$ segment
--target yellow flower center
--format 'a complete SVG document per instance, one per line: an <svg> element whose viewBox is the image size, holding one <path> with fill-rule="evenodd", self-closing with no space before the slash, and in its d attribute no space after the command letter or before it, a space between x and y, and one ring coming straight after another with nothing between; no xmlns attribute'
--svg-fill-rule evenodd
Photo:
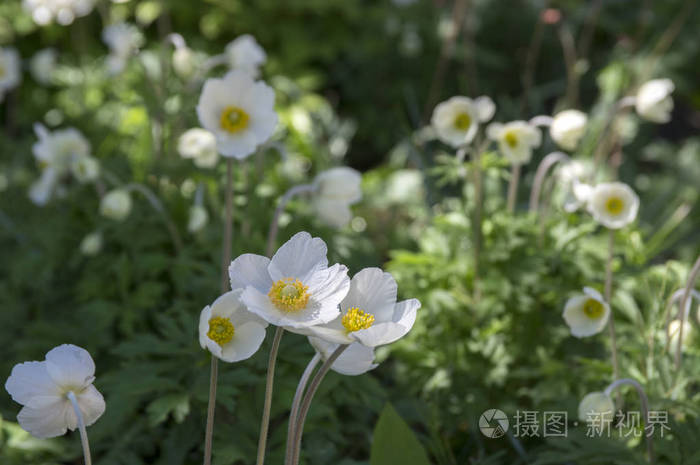
<svg viewBox="0 0 700 465"><path fill-rule="evenodd" d="M603 304L598 301L594 299L590 298L584 302L583 307L583 311L585 315L592 319L598 319L602 316L604 312L604 308Z"/></svg>
<svg viewBox="0 0 700 465"><path fill-rule="evenodd" d="M605 201L605 208L608 213L612 215L619 215L623 211L624 207L624 203L622 199L618 197L611 197Z"/></svg>
<svg viewBox="0 0 700 465"><path fill-rule="evenodd" d="M511 148L515 148L518 144L518 138L517 136L514 132L510 131L512 132L508 132L504 135L504 139L507 145Z"/></svg>
<svg viewBox="0 0 700 465"><path fill-rule="evenodd" d="M209 329L206 336L221 346L231 341L235 332L234 326L228 318L220 317L214 317L209 320Z"/></svg>
<svg viewBox="0 0 700 465"><path fill-rule="evenodd" d="M471 117L466 113L461 113L456 116L454 123L454 127L461 131L466 131L470 127L471 123Z"/></svg>
<svg viewBox="0 0 700 465"><path fill-rule="evenodd" d="M290 278L284 278L275 282L270 289L268 296L272 303L280 310L288 312L297 311L305 308L310 297L308 290L308 286L303 285L298 279Z"/></svg>
<svg viewBox="0 0 700 465"><path fill-rule="evenodd" d="M374 322L375 318L373 314L365 312L359 308L353 307L341 319L343 325L348 332L352 332L370 328Z"/></svg>
<svg viewBox="0 0 700 465"><path fill-rule="evenodd" d="M233 134L246 128L249 123L249 115L241 108L233 106L228 106L221 112L220 124L223 130Z"/></svg>

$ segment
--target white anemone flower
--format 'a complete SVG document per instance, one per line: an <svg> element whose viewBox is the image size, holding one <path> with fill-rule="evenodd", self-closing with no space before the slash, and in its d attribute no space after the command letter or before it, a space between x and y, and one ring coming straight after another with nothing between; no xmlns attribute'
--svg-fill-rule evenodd
<svg viewBox="0 0 700 465"><path fill-rule="evenodd" d="M211 306L206 306L200 314L199 329L199 341L202 348L208 350L216 357L227 362L235 362L247 359L257 352L265 338L267 323L256 316L247 311L245 305L240 300L243 289L238 289L226 293L216 299Z"/></svg>
<svg viewBox="0 0 700 465"><path fill-rule="evenodd" d="M610 307L601 294L592 288L584 287L583 293L570 298L566 304L563 313L563 317L570 329L573 336L580 338L594 335L602 331L605 327L608 321L610 314Z"/></svg>
<svg viewBox="0 0 700 465"><path fill-rule="evenodd" d="M102 215L110 219L117 221L123 221L130 213L132 206L132 200L128 190L117 188L105 194L100 203L99 211Z"/></svg>
<svg viewBox="0 0 700 465"><path fill-rule="evenodd" d="M98 178L100 171L100 166L98 160L91 156L82 156L74 158L74 159L71 165L71 171L74 177L81 183L86 183L94 181Z"/></svg>
<svg viewBox="0 0 700 465"><path fill-rule="evenodd" d="M183 133L179 138L177 148L181 157L193 160L195 166L202 168L210 168L215 166L219 158L217 147L216 138L213 133L201 128L192 128Z"/></svg>
<svg viewBox="0 0 700 465"><path fill-rule="evenodd" d="M606 424L611 422L614 418L615 408L614 404L611 398L603 392L590 392L581 401L578 408L578 414L579 420L586 422L590 422L601 428Z"/></svg>
<svg viewBox="0 0 700 465"><path fill-rule="evenodd" d="M539 129L525 121L517 120L505 124L497 123L492 123L487 128L487 136L498 143L501 154L512 164L525 164L529 162L532 156L533 150L541 144L541 133Z"/></svg>
<svg viewBox="0 0 700 465"><path fill-rule="evenodd" d="M473 100L463 96L455 96L440 103L435 107L431 119L431 123L441 141L456 148L472 142L477 132L479 124L489 121L495 112L495 105L489 97L483 96Z"/></svg>
<svg viewBox="0 0 700 465"><path fill-rule="evenodd" d="M671 119L671 112L674 106L673 100L671 95L675 87L673 83L670 79L656 79L644 83L638 90L635 102L636 112L643 118L649 121L657 123L668 123Z"/></svg>
<svg viewBox="0 0 700 465"><path fill-rule="evenodd" d="M301 328L327 323L339 316L338 306L348 292L350 285L346 266L338 264L328 267L327 246L321 238L312 238L308 232L299 232L277 250L272 259L254 254L245 254L236 258L229 267L229 273L232 289L244 289L241 299L251 312L255 313L269 323L297 332Z"/></svg>
<svg viewBox="0 0 700 465"><path fill-rule="evenodd" d="M15 88L21 81L21 64L19 55L16 49L9 47L0 47L0 102L2 102L5 93Z"/></svg>
<svg viewBox="0 0 700 465"><path fill-rule="evenodd" d="M619 229L629 224L635 220L639 206L639 199L635 192L626 184L619 182L602 183L595 186L590 195L588 202L588 209L596 221L608 228L613 229Z"/></svg>
<svg viewBox="0 0 700 465"><path fill-rule="evenodd" d="M273 133L278 121L278 116L274 109L275 94L273 89L261 81L255 81L246 72L235 70L225 74L224 78L211 78L205 82L197 107L197 114L203 127L215 134L219 153L224 156L243 159L254 153L259 145L267 141Z"/></svg>
<svg viewBox="0 0 700 465"><path fill-rule="evenodd" d="M252 35L244 34L231 41L225 48L224 56L230 69L240 70L247 73L253 78L257 78L259 74L259 68L267 61L267 56L264 50Z"/></svg>
<svg viewBox="0 0 700 465"><path fill-rule="evenodd" d="M572 151L576 149L580 140L583 136L586 130L587 120L587 115L579 110L569 109L556 114L553 119L549 129L551 138L557 145L566 150Z"/></svg>
<svg viewBox="0 0 700 465"><path fill-rule="evenodd" d="M343 375L350 376L355 376L363 374L376 368L379 365L374 363L375 356L374 349L363 345L359 343L352 343L344 350L331 366L331 370ZM309 337L308 340L324 361L328 359L339 346L339 344L331 343L320 338Z"/></svg>
<svg viewBox="0 0 700 465"><path fill-rule="evenodd" d="M199 205L195 205L190 208L189 213L188 225L187 228L190 233L195 233L201 230L205 227L208 222L209 216L207 210L203 206Z"/></svg>
<svg viewBox="0 0 700 465"><path fill-rule="evenodd" d="M568 212L573 212L586 205L594 188L586 182L591 172L592 167L578 160L570 160L560 166L556 173L557 178L566 193L563 206L564 210Z"/></svg>
<svg viewBox="0 0 700 465"><path fill-rule="evenodd" d="M95 256L101 251L103 243L103 238L101 232L94 232L85 236L81 242L80 246L80 250L83 255L88 256Z"/></svg>
<svg viewBox="0 0 700 465"><path fill-rule="evenodd" d="M178 76L184 79L190 78L194 73L196 69L196 63L197 59L193 50L186 46L182 46L175 49L172 56L173 69Z"/></svg>
<svg viewBox="0 0 700 465"><path fill-rule="evenodd" d="M86 426L92 425L105 412L105 403L101 394L93 385L95 370L95 365L90 355L86 350L71 344L64 344L50 350L45 357L45 361L26 362L15 365L4 387L14 400L24 406L19 413L17 419L22 428L38 438L49 438L64 435L69 428L72 432L78 426L78 420L68 395L72 392L75 397Z"/></svg>
<svg viewBox="0 0 700 465"><path fill-rule="evenodd" d="M356 274L351 280L349 292L340 304L341 315L327 324L308 327L302 330L303 334L321 338L329 342L340 344L348 344L358 342L368 347L375 347L392 343L404 336L414 325L418 310L421 305L417 299L413 299L397 302L397 285L392 275L377 268L365 268Z"/></svg>
<svg viewBox="0 0 700 465"><path fill-rule="evenodd" d="M316 176L313 184L315 193L314 204L318 216L322 221L335 228L341 228L348 224L352 218L352 213L349 207L360 200L362 196L361 184L363 176L357 171L348 167L336 167L322 172Z"/></svg>
<svg viewBox="0 0 700 465"><path fill-rule="evenodd" d="M52 48L46 48L39 51L31 58L30 65L30 71L34 80L43 85L47 85L51 84L56 65L58 54L56 50Z"/></svg>
<svg viewBox="0 0 700 465"><path fill-rule="evenodd" d="M121 73L124 69L130 58L136 53L143 43L144 39L141 33L136 26L124 22L120 22L105 27L102 32L102 40L107 45L110 50L106 63L107 63L108 72L113 75Z"/></svg>
<svg viewBox="0 0 700 465"><path fill-rule="evenodd" d="M69 25L78 17L82 17L87 15L94 9L95 0L23 0L22 4L25 11L31 15L35 23L43 26L51 23L55 20L59 25Z"/></svg>

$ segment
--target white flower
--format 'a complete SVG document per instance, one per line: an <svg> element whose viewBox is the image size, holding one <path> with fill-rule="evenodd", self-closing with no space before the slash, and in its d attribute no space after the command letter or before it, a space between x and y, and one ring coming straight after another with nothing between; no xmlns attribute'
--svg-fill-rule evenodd
<svg viewBox="0 0 700 465"><path fill-rule="evenodd" d="M613 419L615 411L615 407L611 398L603 392L591 392L582 399L579 405L578 412L579 420L586 422L590 422L600 428L604 428L606 424L610 423Z"/></svg>
<svg viewBox="0 0 700 465"><path fill-rule="evenodd" d="M593 187L586 183L575 180L570 184L570 190L566 198L563 206L564 210L570 213L576 211L583 206L587 204L593 191Z"/></svg>
<svg viewBox="0 0 700 465"><path fill-rule="evenodd" d="M55 69L58 54L56 50L52 48L45 48L36 53L31 59L30 64L30 71L34 80L41 84L46 85L50 84L52 81L52 76Z"/></svg>
<svg viewBox="0 0 700 465"><path fill-rule="evenodd" d="M0 102L2 102L5 93L16 87L21 82L21 64L19 55L16 49L9 47L0 47Z"/></svg>
<svg viewBox="0 0 700 465"><path fill-rule="evenodd" d="M261 81L255 81L243 71L233 70L221 79L214 78L206 80L197 107L197 114L203 127L215 134L219 152L224 156L243 159L254 153L258 146L268 140L273 133L279 119L274 109L274 90Z"/></svg>
<svg viewBox="0 0 700 465"><path fill-rule="evenodd" d="M669 336L669 347L675 348L678 343L678 339L680 331L681 320L675 319L669 323L667 332ZM693 327L687 319L683 326L683 338L682 345L686 345L690 342L693 335Z"/></svg>
<svg viewBox="0 0 700 465"><path fill-rule="evenodd" d="M603 183L596 185L590 195L588 202L588 209L596 221L608 228L613 229L619 229L629 224L634 221L637 215L639 204L639 198L629 186L623 183L617 182L612 183Z"/></svg>
<svg viewBox="0 0 700 465"><path fill-rule="evenodd" d="M331 370L344 375L351 376L355 376L363 374L377 367L379 365L374 363L375 354L373 348L367 347L359 343L351 343L340 355L331 366ZM321 356L324 361L328 359L339 346L339 344L330 343L320 338L310 337L308 339L314 348Z"/></svg>
<svg viewBox="0 0 700 465"><path fill-rule="evenodd" d="M207 210L203 206L199 205L195 205L190 208L188 224L187 228L190 233L194 233L199 231L205 227L208 222L209 216Z"/></svg>
<svg viewBox="0 0 700 465"><path fill-rule="evenodd" d="M144 40L142 35L136 26L124 22L120 22L105 27L102 32L102 41L110 48L110 53L107 57L107 66L109 73L113 75L121 73L124 69L129 59L138 49L142 45Z"/></svg>
<svg viewBox="0 0 700 465"><path fill-rule="evenodd" d="M441 141L456 148L465 144L469 144L475 137L480 123L486 122L492 118L495 111L495 106L490 98L483 96L474 100L461 96L455 96L435 106L431 119L431 123Z"/></svg>
<svg viewBox="0 0 700 465"><path fill-rule="evenodd" d="M62 25L68 25L72 23L76 17L82 17L88 15L94 7L95 0L22 0L23 7L32 17L35 23L41 25L45 25L49 24L55 20Z"/></svg>
<svg viewBox="0 0 700 465"><path fill-rule="evenodd" d="M35 204L39 206L44 206L50 201L56 188L58 181L58 175L56 170L51 167L48 167L43 170L39 179L32 184L29 190L29 199Z"/></svg>
<svg viewBox="0 0 700 465"><path fill-rule="evenodd" d="M541 133L539 129L531 125L527 122L518 120L504 124L498 123L493 123L488 126L487 131L488 137L498 143L501 154L512 164L524 164L529 162L532 156L533 149L541 144Z"/></svg>
<svg viewBox="0 0 700 465"><path fill-rule="evenodd" d="M338 264L328 267L326 242L319 238L312 238L308 232L299 232L279 248L271 259L256 254L244 254L235 259L228 268L232 289L245 289L241 298L250 311L265 319L268 323L283 327L295 332L300 328L327 323L339 316L338 306L348 292L350 285L346 266Z"/></svg>
<svg viewBox="0 0 700 465"><path fill-rule="evenodd" d="M560 166L556 173L558 179L566 193L563 207L566 212L574 212L587 203L594 188L585 181L591 173L591 166L577 160L570 160Z"/></svg>
<svg viewBox="0 0 700 465"><path fill-rule="evenodd" d="M81 156L79 157L75 157L71 165L71 171L73 175L79 182L84 183L95 181L99 177L100 167L99 162L94 157L88 156Z"/></svg>
<svg viewBox="0 0 700 465"><path fill-rule="evenodd" d="M340 304L341 315L327 324L308 327L303 329L301 333L321 338L335 344L348 344L359 342L368 347L376 347L394 342L409 332L415 322L417 311L421 305L417 299L413 299L397 302L397 285L392 275L377 268L364 268L352 278L349 291Z"/></svg>
<svg viewBox="0 0 700 465"><path fill-rule="evenodd" d="M265 338L267 323L256 316L247 311L240 299L243 289L238 289L221 295L211 306L206 306L200 314L199 329L199 341L202 348L210 351L215 357L227 362L235 362L250 358L259 348Z"/></svg>
<svg viewBox="0 0 700 465"><path fill-rule="evenodd" d="M202 168L209 168L215 166L219 158L216 141L214 134L204 129L198 128L192 128L181 135L178 140L178 151L181 157L193 159L195 165Z"/></svg>
<svg viewBox="0 0 700 465"><path fill-rule="evenodd" d="M637 113L643 118L652 122L661 123L666 123L670 121L671 115L674 105L671 94L675 88L673 82L669 79L656 79L644 83L638 90L635 103Z"/></svg>
<svg viewBox="0 0 700 465"><path fill-rule="evenodd" d="M267 57L265 51L257 42L253 36L246 34L236 38L227 45L224 53L228 66L232 69L240 70L247 73L253 78L257 78L259 74L259 69L266 61Z"/></svg>
<svg viewBox="0 0 700 465"><path fill-rule="evenodd" d="M572 335L579 338L591 336L600 332L604 329L608 321L610 314L610 308L600 293L591 288L585 287L582 294L577 295L569 299L566 304L563 313L563 317L567 324L570 328Z"/></svg>
<svg viewBox="0 0 700 465"><path fill-rule="evenodd" d="M173 68L176 74L182 78L186 79L192 76L195 70L195 63L196 59L193 51L188 47L184 46L175 49L172 56Z"/></svg>
<svg viewBox="0 0 700 465"><path fill-rule="evenodd" d="M337 167L324 171L317 175L314 181L315 192L314 205L320 219L331 226L341 228L350 222L352 215L349 206L359 201L362 197L361 183L363 178L358 171L348 167Z"/></svg>
<svg viewBox="0 0 700 465"><path fill-rule="evenodd" d="M71 391L75 396L86 426L92 425L105 412L105 403L103 397L93 385L95 369L95 365L89 353L82 348L69 344L64 344L54 348L46 354L44 362L33 361L15 365L4 387L14 400L24 406L19 413L17 418L21 427L38 438L49 438L64 435L67 429L74 430L78 425L77 416L67 395Z"/></svg>
<svg viewBox="0 0 700 465"><path fill-rule="evenodd" d="M100 212L103 216L116 221L123 221L129 214L132 207L132 201L129 192L123 189L115 189L105 194L100 203Z"/></svg>
<svg viewBox="0 0 700 465"><path fill-rule="evenodd" d="M580 140L583 136L585 132L587 123L587 115L581 111L570 109L561 112L555 115L550 126L550 135L554 142L562 148L570 151L575 150Z"/></svg>
<svg viewBox="0 0 700 465"><path fill-rule="evenodd" d="M95 256L101 251L103 242L102 234L98 232L94 232L85 236L80 245L80 249L81 253L87 256Z"/></svg>

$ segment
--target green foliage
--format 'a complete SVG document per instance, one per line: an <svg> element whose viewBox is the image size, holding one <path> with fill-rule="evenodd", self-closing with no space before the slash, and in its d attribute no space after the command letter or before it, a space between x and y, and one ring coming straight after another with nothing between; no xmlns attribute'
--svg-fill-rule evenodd
<svg viewBox="0 0 700 465"><path fill-rule="evenodd" d="M423 447L409 427L399 415L391 404L387 403L380 415L374 430L370 461L370 465L387 465L397 463L408 465L426 465L430 463Z"/></svg>

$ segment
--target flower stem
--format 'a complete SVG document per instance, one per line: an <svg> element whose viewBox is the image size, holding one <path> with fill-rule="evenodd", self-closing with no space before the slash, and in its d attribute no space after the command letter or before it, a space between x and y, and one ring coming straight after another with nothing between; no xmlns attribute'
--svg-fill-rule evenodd
<svg viewBox="0 0 700 465"><path fill-rule="evenodd" d="M617 379L610 384L605 390L604 392L608 397L622 385L630 385L634 387L640 399L640 405L644 419L645 427L649 420L649 415L648 398L642 386L636 380L628 378ZM652 434L645 432L648 458L651 465L655 463L652 436Z"/></svg>
<svg viewBox="0 0 700 465"><path fill-rule="evenodd" d="M472 156L472 165L474 189L473 235L474 278L473 279L474 297L476 301L480 300L480 277L479 272L482 243L482 219L483 197L482 181L481 160L481 150L476 150Z"/></svg>
<svg viewBox="0 0 700 465"><path fill-rule="evenodd" d="M215 409L217 388L218 370L218 360L212 353L211 358L210 384L206 426L205 437L204 465L210 465L211 463L213 432L213 428Z"/></svg>
<svg viewBox="0 0 700 465"><path fill-rule="evenodd" d="M507 202L507 207L508 211L512 213L514 210L517 196L517 192L521 169L521 165L518 163L514 163L511 168L511 176L508 189Z"/></svg>
<svg viewBox="0 0 700 465"><path fill-rule="evenodd" d="M293 457L293 446L292 441L294 437L296 424L300 405L306 386L311 375L321 358L320 353L316 352L305 369L301 377L295 393L290 413L289 420L287 440L285 456L285 465L289 465Z"/></svg>
<svg viewBox="0 0 700 465"><path fill-rule="evenodd" d="M266 382L266 386L263 413L261 424L256 465L263 465L264 461L266 445L270 416L274 376L276 360L280 342L284 332L283 327L277 327L274 337L272 346L270 350Z"/></svg>
<svg viewBox="0 0 700 465"><path fill-rule="evenodd" d="M71 401L75 414L77 418L79 431L80 435L84 458L85 465L91 465L91 457L89 443L86 428L81 410L80 409L75 395L71 390L67 394L68 399Z"/></svg>
<svg viewBox="0 0 700 465"><path fill-rule="evenodd" d="M614 253L614 241L615 235L614 230L610 229L609 232L608 251L608 255L606 263L605 299L611 307L609 319L609 327L611 342L611 350L614 379L618 379L619 375L618 355L617 353L615 327L614 322L614 314L611 303L613 279L612 264Z"/></svg>
<svg viewBox="0 0 700 465"><path fill-rule="evenodd" d="M305 420L314 396L321 382L330 369L335 360L341 355L343 351L349 347L348 345L340 345L327 359L315 375L303 399L299 412L295 430L292 461L290 465L298 465L300 456L301 442Z"/></svg>
<svg viewBox="0 0 700 465"><path fill-rule="evenodd" d="M562 152L552 152L543 158L537 168L533 184L529 201L529 210L532 212L538 213L540 196L545 179L547 174L550 169L560 162L565 162L570 160L569 156Z"/></svg>
<svg viewBox="0 0 700 465"><path fill-rule="evenodd" d="M689 276L683 295L681 302L681 315L688 303L691 292L694 286L694 283L700 273L700 256L699 256L690 272ZM676 375L678 376L681 364L683 335L685 317L681 316L679 329L677 346L675 359L676 371Z"/></svg>
<svg viewBox="0 0 700 465"><path fill-rule="evenodd" d="M289 201L296 195L307 192L311 192L315 190L315 186L308 184L298 185L291 188L282 196L276 209L269 229L267 241L266 254L270 258L272 255L279 227L279 219Z"/></svg>

